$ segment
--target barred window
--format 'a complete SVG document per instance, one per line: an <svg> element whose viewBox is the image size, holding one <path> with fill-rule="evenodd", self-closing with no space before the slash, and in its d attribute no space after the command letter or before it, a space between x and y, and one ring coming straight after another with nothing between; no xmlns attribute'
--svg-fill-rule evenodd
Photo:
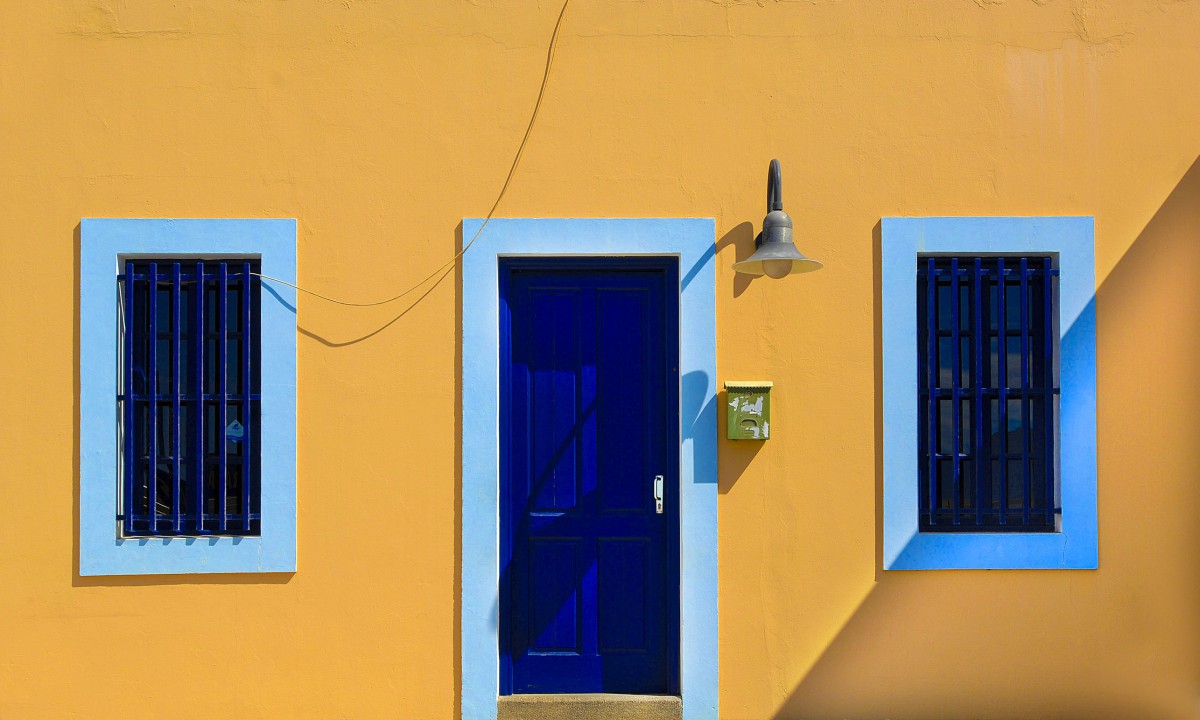
<svg viewBox="0 0 1200 720"><path fill-rule="evenodd" d="M127 259L119 276L121 377L118 388L122 466L118 518L123 536L259 535L261 531L260 496L260 303L257 259L196 260L197 259Z"/></svg>
<svg viewBox="0 0 1200 720"><path fill-rule="evenodd" d="M1061 512L1056 480L1057 412L1057 271L1053 255L977 256L917 255L917 285L919 456L918 488L919 528L921 532L1054 532Z"/></svg>

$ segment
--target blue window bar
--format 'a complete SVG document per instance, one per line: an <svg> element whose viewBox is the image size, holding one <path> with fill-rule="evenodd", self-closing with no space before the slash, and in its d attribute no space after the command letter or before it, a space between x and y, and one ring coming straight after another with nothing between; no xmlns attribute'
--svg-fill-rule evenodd
<svg viewBox="0 0 1200 720"><path fill-rule="evenodd" d="M918 257L919 436L919 528L921 532L1054 532L1061 509L1056 484L1057 334L1055 327L1058 271L1052 256L966 256L922 255Z"/></svg>
<svg viewBox="0 0 1200 720"><path fill-rule="evenodd" d="M118 519L123 536L260 535L260 352L259 344L260 300L259 261L255 259L219 260L139 260L125 261L118 277L122 315L121 335L122 373L118 396L122 429L122 491Z"/></svg>

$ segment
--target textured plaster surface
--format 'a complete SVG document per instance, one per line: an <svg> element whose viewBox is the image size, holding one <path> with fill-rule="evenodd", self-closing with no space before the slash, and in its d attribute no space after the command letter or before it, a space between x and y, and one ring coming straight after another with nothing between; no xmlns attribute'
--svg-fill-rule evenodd
<svg viewBox="0 0 1200 720"><path fill-rule="evenodd" d="M1200 169L1200 2L1153 0L571 2L540 116L498 214L507 217L715 217L718 379L772 379L772 439L759 447L719 440L720 708L722 718L1195 718L1200 715L1200 527L1190 517L1200 502L1196 357L1200 355ZM452 718L460 715L458 331L463 314L455 273L386 306L347 309L302 294L298 306L298 542L303 568L295 576L95 580L77 576L77 227L81 217L297 217L300 285L358 303L391 297L425 277L458 250L460 218L486 214L507 174L535 100L558 4L528 0L465 2L56 0L0 4L0 248L6 261L0 315L0 718L141 717L171 705L183 716ZM881 573L879 537L878 312L877 282L877 229L881 216L1088 215L1096 217L1100 569L1093 571ZM825 262L823 271L776 282L734 275L729 266L749 253L764 211L766 164L782 160L784 200L802 251Z"/></svg>

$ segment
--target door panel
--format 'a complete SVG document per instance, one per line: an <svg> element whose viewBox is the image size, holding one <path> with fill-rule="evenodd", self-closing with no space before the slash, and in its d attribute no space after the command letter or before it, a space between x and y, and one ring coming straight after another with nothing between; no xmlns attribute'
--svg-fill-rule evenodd
<svg viewBox="0 0 1200 720"><path fill-rule="evenodd" d="M528 600L530 604L533 627L540 629L529 647L533 652L581 652L579 627L581 594L577 592L574 578L578 576L578 554L580 538L564 539L530 539L530 567L541 570L530 578Z"/></svg>
<svg viewBox="0 0 1200 720"><path fill-rule="evenodd" d="M501 266L502 565L501 608L502 693L678 693L678 474L677 269L674 259L606 260L511 261ZM655 475L664 475L664 513L657 514L652 491Z"/></svg>
<svg viewBox="0 0 1200 720"><path fill-rule="evenodd" d="M533 466L538 469L537 483L532 472L526 479L535 510L566 510L574 507L580 481L578 457L582 450L577 433L570 431L581 418L580 396L581 388L576 370L582 364L580 336L580 291L576 288L555 288L533 287L528 292L529 311L522 320L527 326L523 335L528 340L523 345L528 362L530 414L528 418Z"/></svg>
<svg viewBox="0 0 1200 720"><path fill-rule="evenodd" d="M597 446L604 450L596 457L599 511L640 511L645 507L646 473L653 469L652 457L660 457L647 435L656 429L656 418L650 417L657 398L647 396L647 385L653 381L643 369L653 361L647 346L649 340L643 332L630 332L628 319L634 319L644 326L649 324L650 294L645 288L627 289L599 288L596 293L597 309L596 402ZM642 437L630 437L629 433L640 425Z"/></svg>
<svg viewBox="0 0 1200 720"><path fill-rule="evenodd" d="M650 581L649 572L650 545L648 541L636 539L607 539L598 540L598 630L599 638L598 645L600 653L648 652L649 594L644 591Z"/></svg>

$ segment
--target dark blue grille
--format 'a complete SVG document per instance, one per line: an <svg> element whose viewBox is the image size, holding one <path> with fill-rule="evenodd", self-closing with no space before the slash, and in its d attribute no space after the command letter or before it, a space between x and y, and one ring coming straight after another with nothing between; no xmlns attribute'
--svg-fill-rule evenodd
<svg viewBox="0 0 1200 720"><path fill-rule="evenodd" d="M260 350L259 343L260 289L258 261L137 260L125 262L118 279L122 301L122 376L119 400L122 422L122 499L118 518L125 536L260 535Z"/></svg>
<svg viewBox="0 0 1200 720"><path fill-rule="evenodd" d="M918 258L919 434L919 524L921 532L997 531L1054 532L1056 515L1060 510L1055 488L1055 409L1057 405L1055 308L1057 271L1050 256L1002 257L964 257L922 256Z"/></svg>

